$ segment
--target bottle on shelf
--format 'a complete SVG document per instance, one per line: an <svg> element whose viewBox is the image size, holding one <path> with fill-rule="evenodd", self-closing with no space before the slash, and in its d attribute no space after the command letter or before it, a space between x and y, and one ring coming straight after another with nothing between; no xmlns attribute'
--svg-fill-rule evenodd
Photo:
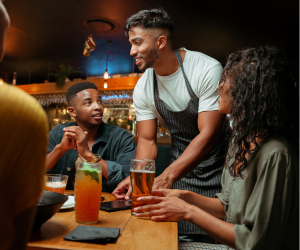
<svg viewBox="0 0 300 250"><path fill-rule="evenodd" d="M13 77L13 79L12 84L15 85L16 85L17 77L17 72L14 72Z"/></svg>
<svg viewBox="0 0 300 250"><path fill-rule="evenodd" d="M132 121L130 117L128 117L127 126L127 130L130 132L132 132Z"/></svg>
<svg viewBox="0 0 300 250"><path fill-rule="evenodd" d="M138 135L136 125L136 116L134 116L132 123L132 134L133 136L137 136Z"/></svg>

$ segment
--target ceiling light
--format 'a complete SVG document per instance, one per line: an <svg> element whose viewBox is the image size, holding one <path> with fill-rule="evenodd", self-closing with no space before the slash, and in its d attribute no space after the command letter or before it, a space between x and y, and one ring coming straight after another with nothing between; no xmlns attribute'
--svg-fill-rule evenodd
<svg viewBox="0 0 300 250"><path fill-rule="evenodd" d="M112 53L108 51L107 57L106 60L106 67L104 75L103 74L104 79L108 79L109 77L108 70L107 72L108 61L113 61L114 60L114 56L113 53ZM111 54L112 56L112 57L110 60L109 57Z"/></svg>
<svg viewBox="0 0 300 250"><path fill-rule="evenodd" d="M104 79L108 79L109 77L109 75L107 70L106 68L104 75Z"/></svg>
<svg viewBox="0 0 300 250"><path fill-rule="evenodd" d="M104 87L106 89L108 85L107 84L107 80L105 80Z"/></svg>
<svg viewBox="0 0 300 250"><path fill-rule="evenodd" d="M93 33L94 35L95 33L102 34L108 34L117 32L122 26L115 21L104 17L96 16L88 16L90 17L85 17L83 18L78 21L78 25L88 31Z"/></svg>

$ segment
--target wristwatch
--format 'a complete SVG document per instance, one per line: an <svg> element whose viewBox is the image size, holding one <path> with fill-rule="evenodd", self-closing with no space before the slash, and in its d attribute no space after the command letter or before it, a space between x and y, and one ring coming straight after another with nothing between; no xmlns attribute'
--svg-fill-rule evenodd
<svg viewBox="0 0 300 250"><path fill-rule="evenodd" d="M100 156L97 154L93 154L93 161L92 159L91 163L95 163L100 161L102 159L101 156Z"/></svg>

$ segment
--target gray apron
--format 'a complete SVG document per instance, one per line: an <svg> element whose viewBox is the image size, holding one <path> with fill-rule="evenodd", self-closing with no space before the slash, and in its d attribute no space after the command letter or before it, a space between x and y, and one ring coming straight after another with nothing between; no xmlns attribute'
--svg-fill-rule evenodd
<svg viewBox="0 0 300 250"><path fill-rule="evenodd" d="M166 124L170 132L172 141L172 149L170 155L170 164L178 159L191 142L200 132L198 128L198 114L199 98L195 95L185 74L180 54L176 49L175 52L176 56L181 68L185 81L186 86L191 99L188 104L187 108L185 110L177 112L172 111L170 107L162 100L159 97L156 75L154 71L154 90L155 106L158 112ZM209 154L195 169L180 180L173 184L174 189L188 190L208 197L214 197L215 194L221 192L221 178L225 156L222 152L222 145L218 144ZM180 221L178 224L178 232L184 234L206 234L199 228L190 222Z"/></svg>

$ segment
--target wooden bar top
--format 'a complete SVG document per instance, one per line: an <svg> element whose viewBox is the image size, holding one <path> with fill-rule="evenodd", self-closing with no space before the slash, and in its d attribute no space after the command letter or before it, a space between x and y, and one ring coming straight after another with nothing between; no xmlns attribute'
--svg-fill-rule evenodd
<svg viewBox="0 0 300 250"><path fill-rule="evenodd" d="M148 219L137 218L131 215L131 209L114 212L105 212L100 210L99 215L99 222L90 226L107 227L115 227L120 228L120 235L116 242L117 243L99 244L85 243L65 240L62 238L79 225L75 220L75 212L73 207L72 209L61 210L45 223L42 226L40 231L32 233L30 240L27 245L27 250L38 250L61 249L65 250L74 249L89 250L87 249L132 250L141 249L145 250L149 249L153 250L157 249L172 250L178 249L178 243L177 222L154 222ZM101 193L105 198L104 202L115 200L114 196L109 193ZM72 194L74 191L66 191L66 194Z"/></svg>

